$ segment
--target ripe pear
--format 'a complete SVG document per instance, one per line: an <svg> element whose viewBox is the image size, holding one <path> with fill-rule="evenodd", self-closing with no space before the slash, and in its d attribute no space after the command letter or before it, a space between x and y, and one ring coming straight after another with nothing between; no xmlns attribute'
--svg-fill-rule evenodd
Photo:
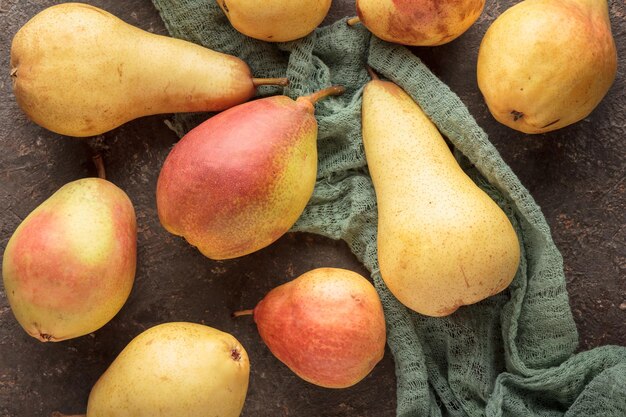
<svg viewBox="0 0 626 417"><path fill-rule="evenodd" d="M249 377L249 361L245 348L231 335L204 325L181 322L173 322L155 326L138 335L129 343L95 384L89 396L86 417L238 417L242 410L247 392ZM64 416L56 412L53 416Z"/></svg>
<svg viewBox="0 0 626 417"><path fill-rule="evenodd" d="M477 66L478 85L494 118L504 125L525 133L533 134L553 131L574 123L588 116L605 96L616 77L617 61L616 47L613 39L606 0L525 0L513 6L497 18L487 31L480 45Z"/></svg>
<svg viewBox="0 0 626 417"><path fill-rule="evenodd" d="M383 357L386 339L385 323L382 305L375 288L360 274L340 268L319 268L308 272L291 281L275 288L262 299L253 310L246 310L234 313L235 316L253 314L260 336L274 355L300 377L308 382L327 388L345 388L356 384L366 377Z"/></svg>
<svg viewBox="0 0 626 417"><path fill-rule="evenodd" d="M216 0L218 4L236 30L250 37L269 42L280 42L289 41L301 38L314 31L317 26L322 22L328 13L332 0L265 0L261 2L254 0Z"/></svg>
<svg viewBox="0 0 626 417"><path fill-rule="evenodd" d="M517 271L520 258L519 242L515 231L506 215L495 202L468 177L457 163L441 134L410 96L394 83L374 79L366 85L363 95L362 114L363 138L366 156L376 194L378 207L378 258L381 276L391 292L405 305L416 312L430 316L445 316L451 314L461 306L477 302L501 291L509 285Z"/></svg>
<svg viewBox="0 0 626 417"><path fill-rule="evenodd" d="M49 7L35 16L18 31L13 40L11 50L11 73L14 91L19 106L34 122L54 132L70 136L83 137L101 134L138 117L164 113L210 111L219 111L246 101L255 95L255 86L273 82L284 83L284 79L253 79L247 64L235 57L213 51L190 42L153 34L130 25L105 11L89 5L77 3L66 3Z"/></svg>
<svg viewBox="0 0 626 417"><path fill-rule="evenodd" d="M478 19L485 5L485 0L356 0L358 18L373 34L382 39L390 42L414 46L433 46L445 44L455 39L464 33Z"/></svg>
<svg viewBox="0 0 626 417"><path fill-rule="evenodd" d="M2 269L5 292L15 317L28 334L44 342L55 342L77 337L93 332L108 322L121 308L129 296L135 276L137 238L135 213L131 202L125 193L110 182L99 178L86 178L69 183L62 187L27 216L12 235L4 252Z"/></svg>
<svg viewBox="0 0 626 417"><path fill-rule="evenodd" d="M209 258L219 260L239 257L266 247L287 232L300 216L312 194L317 174L317 124L314 114L314 103L322 97L343 92L343 88L332 87L294 101L287 96L276 96L257 100L234 107L209 119L192 130L176 144L165 161L159 176L156 193L158 213L161 223L169 232L183 237Z"/></svg>

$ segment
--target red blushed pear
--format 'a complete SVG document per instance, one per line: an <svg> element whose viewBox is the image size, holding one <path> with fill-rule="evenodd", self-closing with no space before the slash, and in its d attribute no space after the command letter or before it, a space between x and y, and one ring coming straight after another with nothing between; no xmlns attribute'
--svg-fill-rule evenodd
<svg viewBox="0 0 626 417"><path fill-rule="evenodd" d="M3 258L2 269L4 289L15 317L28 334L44 342L54 342L77 337L93 332L108 322L122 307L129 295L134 280L136 265L136 220L133 206L126 194L116 186L102 178L86 178L66 184L34 210L18 227L8 242Z"/></svg>
<svg viewBox="0 0 626 417"><path fill-rule="evenodd" d="M158 181L156 195L159 219L169 232L184 238L209 258L218 260L240 257L268 246L288 231L300 216L312 194L317 174L317 124L314 114L314 105L320 98L343 93L343 87L330 87L314 94L293 100L286 96L275 96L246 103L227 110L211 118L191 131L176 144L164 163Z"/></svg>
<svg viewBox="0 0 626 417"><path fill-rule="evenodd" d="M485 5L485 0L356 0L356 6L358 17L348 20L351 25L360 20L373 34L384 40L405 45L418 46L433 46L445 44L455 39L464 33L478 19Z"/></svg>
<svg viewBox="0 0 626 417"><path fill-rule="evenodd" d="M308 272L292 281L275 288L264 297L253 310L237 311L234 316L253 314L260 335L272 353L302 379L325 388L345 388L356 384L366 377L383 357L386 338L385 321L381 302L375 289L364 277L352 271L335 268L320 268Z"/></svg>

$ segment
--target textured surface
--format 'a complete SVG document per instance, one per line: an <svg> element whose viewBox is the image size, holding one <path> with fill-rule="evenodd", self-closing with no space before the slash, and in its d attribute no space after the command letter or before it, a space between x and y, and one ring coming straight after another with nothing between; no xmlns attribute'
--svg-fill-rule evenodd
<svg viewBox="0 0 626 417"><path fill-rule="evenodd" d="M289 235L270 248L240 260L219 263L208 261L179 239L172 238L158 224L153 194L158 170L172 144L178 139L163 126L163 117L154 117L133 122L105 135L108 177L127 191L137 208L139 227L139 267L137 281L130 300L114 321L92 336L57 345L42 345L24 334L14 320L2 293L0 303L0 416L39 416L55 409L76 412L83 410L90 387L122 347L141 330L163 321L184 320L204 322L235 334L251 354L252 380L244 415L257 416L293 415L302 416L392 416L395 409L393 366L389 354L367 380L348 391L327 391L310 386L288 372L265 349L249 322L230 320L229 311L253 305L270 288L317 266L341 266L365 272L344 244L304 234ZM454 43L434 49L419 48L414 51L458 94L508 163L541 206L565 261L565 271L574 314L581 336L581 350L604 344L625 344L626 311L618 307L626 301L624 243L625 211L624 182L626 116L624 112L624 58L620 60L618 79L605 100L589 118L579 124L548 135L534 137L523 135L496 124L488 113L475 84L475 59L477 46L489 23L514 1L489 1L477 25ZM55 190L70 180L94 174L85 142L51 134L29 123L16 107L7 77L0 78L0 141L5 151L0 159L0 219L2 248L21 219ZM13 32L37 11L53 2L0 1L1 20L8 22L8 29L0 33L0 65L8 71L8 49ZM123 3L108 1L93 2L139 27L164 33L163 27L149 2L136 0ZM620 57L626 56L624 3L613 0L611 10ZM332 6L341 13L351 13L348 0Z"/></svg>

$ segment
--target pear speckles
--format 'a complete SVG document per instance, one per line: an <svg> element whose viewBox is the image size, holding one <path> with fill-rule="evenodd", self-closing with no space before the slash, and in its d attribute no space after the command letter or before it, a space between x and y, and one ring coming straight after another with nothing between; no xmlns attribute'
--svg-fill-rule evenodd
<svg viewBox="0 0 626 417"><path fill-rule="evenodd" d="M517 121L524 117L524 113L519 111L513 110L512 109L511 114L513 118L513 121Z"/></svg>

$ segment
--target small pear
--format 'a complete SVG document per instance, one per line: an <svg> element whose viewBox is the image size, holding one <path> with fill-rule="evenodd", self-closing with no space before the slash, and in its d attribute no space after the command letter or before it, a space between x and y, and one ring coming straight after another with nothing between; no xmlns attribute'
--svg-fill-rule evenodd
<svg viewBox="0 0 626 417"><path fill-rule="evenodd" d="M34 122L54 132L75 137L83 137L101 134L139 117L157 114L183 112L219 111L246 101L255 95L255 86L271 83L285 84L285 79L253 79L247 64L235 57L216 52L187 41L154 34L130 25L105 11L90 5L78 3L64 3L44 9L23 26L14 37L11 48L11 74L15 96L20 107Z"/></svg>
<svg viewBox="0 0 626 417"><path fill-rule="evenodd" d="M488 29L480 45L477 66L478 85L494 118L508 127L529 134L537 134L556 130L586 118L605 96L615 79L617 68L617 55L609 18L607 0L525 0L513 6L500 15Z"/></svg>
<svg viewBox="0 0 626 417"><path fill-rule="evenodd" d="M368 165L375 189L378 207L378 258L381 276L389 289L399 301L416 312L430 316L443 316L451 314L460 306L475 303L501 291L509 285L516 273L520 258L520 247L516 233L508 218L496 203L467 176L457 163L441 134L410 96L394 83L374 79L366 85L363 95L362 114L363 138Z"/></svg>
<svg viewBox="0 0 626 417"><path fill-rule="evenodd" d="M485 4L485 0L356 0L358 19L376 36L386 41L405 45L418 46L435 46L447 43L457 38L470 28L481 14Z"/></svg>
<svg viewBox="0 0 626 417"><path fill-rule="evenodd" d="M317 174L317 124L314 114L314 103L324 96L343 93L343 88L331 87L311 95L293 100L286 96L276 96L257 100L234 107L211 118L191 131L177 143L166 159L159 176L157 187L157 205L160 221L169 232L183 237L209 258L219 260L243 256L270 245L288 231L300 216L312 194Z"/></svg>
<svg viewBox="0 0 626 417"><path fill-rule="evenodd" d="M253 38L269 42L284 42L299 39L314 31L317 26L322 22L328 13L332 0L265 0L261 3L257 0L216 0L219 5L235 29L244 34Z"/></svg>
<svg viewBox="0 0 626 417"><path fill-rule="evenodd" d="M18 227L8 242L3 258L2 269L5 292L15 317L28 334L44 342L54 342L77 337L93 332L108 322L121 308L129 296L135 278L137 237L135 214L131 201L123 191L108 181L98 178L86 178L66 184L28 215Z"/></svg>
<svg viewBox="0 0 626 417"><path fill-rule="evenodd" d="M129 343L95 384L89 396L86 417L236 417L240 416L246 397L249 379L249 361L246 351L233 336L210 327L194 323L174 322L155 326L138 335ZM56 412L53 416L64 416Z"/></svg>
<svg viewBox="0 0 626 417"><path fill-rule="evenodd" d="M386 340L386 331L382 304L374 287L360 274L340 268L320 268L308 272L289 282L273 289L251 310L236 312L235 316L253 314L260 336L274 355L300 377L308 382L327 388L345 388L355 385L368 375L383 356Z"/></svg>

